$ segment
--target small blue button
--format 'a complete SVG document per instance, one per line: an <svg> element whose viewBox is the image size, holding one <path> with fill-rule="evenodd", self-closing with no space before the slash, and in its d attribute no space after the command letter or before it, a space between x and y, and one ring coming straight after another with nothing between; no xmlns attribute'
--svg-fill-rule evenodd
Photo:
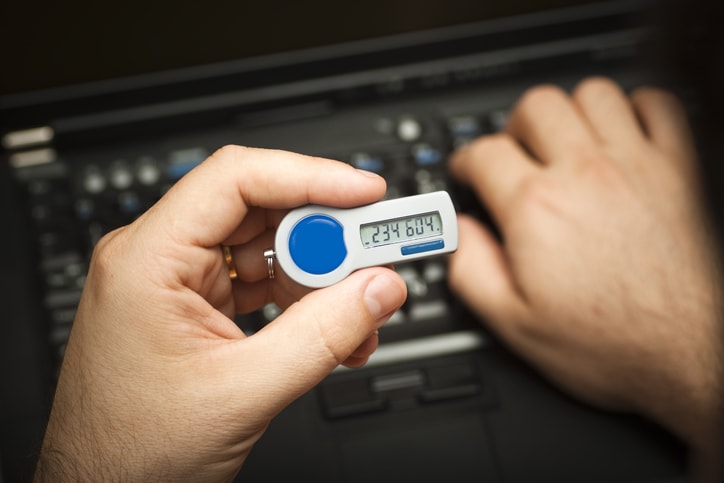
<svg viewBox="0 0 724 483"><path fill-rule="evenodd" d="M339 267L346 257L347 252L344 240L342 225L333 218L325 215L311 215L302 219L292 228L289 238L289 250L294 263L301 269L308 273L319 275L328 273Z"/></svg>
<svg viewBox="0 0 724 483"><path fill-rule="evenodd" d="M373 172L378 174L382 172L384 168L384 163L382 159L378 156L371 155L366 153L358 153L352 157L352 164L357 168L364 170Z"/></svg>
<svg viewBox="0 0 724 483"><path fill-rule="evenodd" d="M419 145L413 150L413 155L417 164L421 166L433 165L441 162L443 158L443 155L441 151L428 145Z"/></svg>
<svg viewBox="0 0 724 483"><path fill-rule="evenodd" d="M438 240L424 242L411 245L401 246L401 253L403 256L421 253L440 249L444 248L444 239L436 239Z"/></svg>

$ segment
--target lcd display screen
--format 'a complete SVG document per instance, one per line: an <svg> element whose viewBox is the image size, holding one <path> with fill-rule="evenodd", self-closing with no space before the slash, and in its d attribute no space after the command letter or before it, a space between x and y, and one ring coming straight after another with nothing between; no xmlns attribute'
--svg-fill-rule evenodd
<svg viewBox="0 0 724 483"><path fill-rule="evenodd" d="M406 217L398 218L360 225L360 236L362 244L366 248L372 248L395 243L404 242L434 236L440 236L443 232L442 221L439 212L429 212L431 213L417 214Z"/></svg>

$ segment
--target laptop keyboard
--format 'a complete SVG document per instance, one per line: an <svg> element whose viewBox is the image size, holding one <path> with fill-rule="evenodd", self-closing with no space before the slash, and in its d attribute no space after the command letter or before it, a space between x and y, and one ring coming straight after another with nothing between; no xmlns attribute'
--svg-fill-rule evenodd
<svg viewBox="0 0 724 483"><path fill-rule="evenodd" d="M26 186L31 219L35 229L40 272L44 291L43 304L48 316L48 343L59 367L85 280L92 249L102 235L113 229L129 223L158 200L169 187L210 154L217 146L200 146L175 149L171 147L154 149L105 161L80 157L81 161L61 159L16 169L17 178ZM432 119L420 119L408 115L380 119L375 129L389 134L394 141L381 147L320 154L347 162L359 168L375 172L385 177L388 183L387 199L445 189L451 194L458 210L485 217L474 196L454 183L447 174L446 161L451 151L484 133L499 129L505 118L505 109L482 114L475 113ZM451 296L446 285L446 263L442 257L399 265L396 269L406 282L409 293L408 300L381 331L381 360L394 360L402 344L415 348L410 357L424 356L427 352L456 350L455 346L441 349L433 338L463 330L480 329L461 314L462 309ZM280 314L279 308L271 304L256 312L237 316L236 322L248 335L256 331ZM410 345L414 340L425 340L424 344ZM468 347L472 341L464 340L461 346Z"/></svg>

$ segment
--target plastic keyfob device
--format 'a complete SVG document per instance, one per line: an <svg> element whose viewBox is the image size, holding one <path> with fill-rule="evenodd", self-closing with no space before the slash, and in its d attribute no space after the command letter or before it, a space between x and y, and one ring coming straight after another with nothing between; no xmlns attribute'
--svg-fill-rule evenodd
<svg viewBox="0 0 724 483"><path fill-rule="evenodd" d="M277 230L275 241L276 259L280 268L293 280L305 286L316 288L331 285L343 279L355 270L366 267L401 263L453 252L457 249L458 239L456 214L449 194L444 191L430 193L383 201L359 207L346 209L309 205L293 210L285 216Z"/></svg>

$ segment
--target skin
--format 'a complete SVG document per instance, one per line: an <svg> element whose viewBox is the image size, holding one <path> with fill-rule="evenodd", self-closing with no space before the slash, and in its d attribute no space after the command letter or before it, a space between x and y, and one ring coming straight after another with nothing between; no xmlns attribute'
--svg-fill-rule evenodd
<svg viewBox="0 0 724 483"><path fill-rule="evenodd" d="M628 95L609 79L593 78L581 82L570 95L555 86L538 86L525 93L514 108L504 132L481 138L452 157L451 168L453 175L472 186L491 213L502 235L498 241L486 227L467 217L460 218L458 251L450 258L450 283L454 290L508 344L552 380L581 399L604 408L637 412L652 418L688 442L701 460L718 459L714 450L722 404L721 300L722 286L715 246L708 228L696 170L696 155L682 106L669 93L653 88L641 88Z"/></svg>
<svg viewBox="0 0 724 483"><path fill-rule="evenodd" d="M94 251L86 285L67 348L35 481L181 480L208 481L230 480L235 476L252 447L275 415L342 363L353 368L364 363L377 346L377 330L406 298L406 285L394 271L382 267L359 271L337 285L310 293L280 274L270 282L262 249L272 246L273 229L288 208L312 202L344 207L377 201L385 193L384 179L336 162L282 152L229 147L222 149L179 182L160 202L135 222L104 237ZM258 308L273 300L287 310L260 332L247 338L233 322L233 314ZM233 245L240 279L232 283L220 249L220 244Z"/></svg>

